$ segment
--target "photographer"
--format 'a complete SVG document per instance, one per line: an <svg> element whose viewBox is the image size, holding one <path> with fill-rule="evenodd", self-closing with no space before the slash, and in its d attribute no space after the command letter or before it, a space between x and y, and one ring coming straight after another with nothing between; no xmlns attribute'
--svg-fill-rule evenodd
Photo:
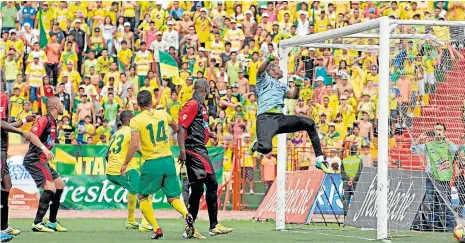
<svg viewBox="0 0 465 243"><path fill-rule="evenodd" d="M423 132L413 143L411 149L413 153L421 155L427 155L426 158L427 163L424 171L429 175L426 179L426 198L429 204L430 210L428 214L428 222L433 229L439 227L443 229L453 230L454 226L454 217L446 205L448 198L450 198L450 184L453 174L453 158L459 147L446 138L445 137L446 128L444 123L436 123L434 127L434 131ZM432 141L420 144L420 142L429 137L433 137Z"/></svg>
<svg viewBox="0 0 465 243"><path fill-rule="evenodd" d="M357 183L360 177L363 168L363 164L361 159L358 154L358 147L354 145L350 147L350 156L348 156L342 160L341 169L341 174L343 182L344 192L344 216L346 216L349 208L349 202L351 201L351 197L354 195Z"/></svg>

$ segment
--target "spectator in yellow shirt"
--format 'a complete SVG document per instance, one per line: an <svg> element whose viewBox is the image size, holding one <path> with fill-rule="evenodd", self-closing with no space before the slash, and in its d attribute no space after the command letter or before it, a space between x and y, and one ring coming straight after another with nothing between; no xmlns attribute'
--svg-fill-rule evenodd
<svg viewBox="0 0 465 243"><path fill-rule="evenodd" d="M123 49L119 51L117 55L119 64L119 71L122 72L128 71L131 64L132 55L132 51L128 48L128 44L126 40L124 40L121 42L122 48Z"/></svg>

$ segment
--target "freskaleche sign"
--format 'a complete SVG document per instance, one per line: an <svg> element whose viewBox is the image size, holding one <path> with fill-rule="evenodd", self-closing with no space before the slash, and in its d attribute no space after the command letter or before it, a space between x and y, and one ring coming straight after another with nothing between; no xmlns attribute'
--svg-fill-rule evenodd
<svg viewBox="0 0 465 243"><path fill-rule="evenodd" d="M389 228L394 228L400 230L409 230L416 215L425 193L425 179L427 175L423 172L406 170L389 169L389 173L388 212L389 213L388 222ZM377 199L378 195L377 188L377 168L365 167L360 178L345 221L345 224L357 227L368 228L376 227L377 215Z"/></svg>

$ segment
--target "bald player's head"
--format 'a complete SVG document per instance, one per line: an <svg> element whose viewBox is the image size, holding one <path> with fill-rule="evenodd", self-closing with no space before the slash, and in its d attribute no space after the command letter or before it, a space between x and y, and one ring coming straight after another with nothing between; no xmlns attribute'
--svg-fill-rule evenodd
<svg viewBox="0 0 465 243"><path fill-rule="evenodd" d="M204 102L207 95L209 94L210 90L209 84L205 79L201 78L202 79L197 79L194 84L194 90L195 90L194 94L194 98L202 102Z"/></svg>
<svg viewBox="0 0 465 243"><path fill-rule="evenodd" d="M200 89L204 89L204 90L209 88L209 84L206 80L206 79L201 78L203 79L197 79L194 84L194 89L196 90Z"/></svg>
<svg viewBox="0 0 465 243"><path fill-rule="evenodd" d="M206 80L202 78L195 80L194 85L194 98L203 103L205 100L205 99L210 92L210 86Z"/></svg>
<svg viewBox="0 0 465 243"><path fill-rule="evenodd" d="M46 104L47 111L52 114L55 114L55 111L57 115L63 115L64 111L64 107L61 101L58 97L54 96L52 96L47 99Z"/></svg>

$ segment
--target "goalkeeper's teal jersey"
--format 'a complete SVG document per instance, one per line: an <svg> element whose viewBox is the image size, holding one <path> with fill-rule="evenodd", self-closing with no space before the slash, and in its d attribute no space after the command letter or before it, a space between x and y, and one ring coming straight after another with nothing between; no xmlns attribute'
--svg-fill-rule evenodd
<svg viewBox="0 0 465 243"><path fill-rule="evenodd" d="M287 85L272 77L265 71L260 75L257 74L257 84L258 110L257 115L262 114L276 107L281 113L284 106L284 101L286 94L289 89Z"/></svg>

